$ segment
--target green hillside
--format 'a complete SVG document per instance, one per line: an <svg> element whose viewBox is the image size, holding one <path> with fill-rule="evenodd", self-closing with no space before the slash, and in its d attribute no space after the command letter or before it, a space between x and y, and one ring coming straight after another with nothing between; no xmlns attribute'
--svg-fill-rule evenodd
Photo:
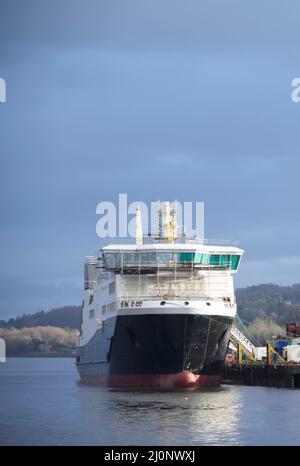
<svg viewBox="0 0 300 466"><path fill-rule="evenodd" d="M271 284L261 284L263 285L252 286L236 290L236 294L239 316L246 321L251 322L256 318L265 319L270 319L282 326L287 322L300 322L300 284L295 284L291 286L282 286ZM12 318L7 321L0 321L0 328L13 328L20 329L26 327L38 327L48 326L75 329L80 329L81 311L81 306L66 306L59 308L53 309L47 312L42 311L32 314L25 314L16 318Z"/></svg>
<svg viewBox="0 0 300 466"><path fill-rule="evenodd" d="M0 321L0 328L13 328L20 329L26 327L39 327L48 326L64 328L76 329L80 329L81 313L81 306L64 306L66 307L56 308L51 310L47 312L43 311L38 312L33 314L24 314L21 316L16 318L12 318L7 321Z"/></svg>
<svg viewBox="0 0 300 466"><path fill-rule="evenodd" d="M270 284L261 284L263 285L252 286L237 290L236 295L238 307L238 313L241 318L250 322L257 318L269 318L281 325L283 325L287 322L300 322L300 284L295 284L291 286L282 286Z"/></svg>

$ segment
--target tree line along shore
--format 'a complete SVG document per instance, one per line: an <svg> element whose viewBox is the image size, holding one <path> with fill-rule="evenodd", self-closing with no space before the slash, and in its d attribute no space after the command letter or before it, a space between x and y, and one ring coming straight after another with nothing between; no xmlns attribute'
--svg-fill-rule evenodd
<svg viewBox="0 0 300 466"><path fill-rule="evenodd" d="M81 306L65 306L65 307L53 309L47 312L42 310L32 314L24 314L18 317L0 321L0 338L5 339L8 356L74 356L78 331L80 327L81 313ZM268 339L275 335L285 334L285 322L300 322L300 283L289 286L282 286L271 284L264 284L237 289L236 294L238 314L245 324L249 333L262 345Z"/></svg>

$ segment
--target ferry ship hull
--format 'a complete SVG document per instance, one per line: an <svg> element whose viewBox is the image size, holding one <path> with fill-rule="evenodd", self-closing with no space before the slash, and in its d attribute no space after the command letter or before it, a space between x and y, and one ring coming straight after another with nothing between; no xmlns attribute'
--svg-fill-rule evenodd
<svg viewBox="0 0 300 466"><path fill-rule="evenodd" d="M106 320L103 325L85 345L77 348L77 367L82 381L115 387L136 388L181 389L195 389L208 386L219 385L229 340L232 317L216 315L184 314L161 314L119 315Z"/></svg>

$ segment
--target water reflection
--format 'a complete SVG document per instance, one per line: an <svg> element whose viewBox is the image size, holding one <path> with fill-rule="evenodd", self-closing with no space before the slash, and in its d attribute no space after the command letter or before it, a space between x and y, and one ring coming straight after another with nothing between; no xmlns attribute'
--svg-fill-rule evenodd
<svg viewBox="0 0 300 466"><path fill-rule="evenodd" d="M237 430L239 406L239 395L224 387L196 392L150 392L113 390L88 387L84 391L84 397L80 397L83 414L91 407L91 398L95 398L92 404L95 427L103 436L103 425L105 425L105 432L110 435L110 444L146 444L179 445L220 444L220 443L235 444L238 435ZM102 408L98 409L100 401Z"/></svg>

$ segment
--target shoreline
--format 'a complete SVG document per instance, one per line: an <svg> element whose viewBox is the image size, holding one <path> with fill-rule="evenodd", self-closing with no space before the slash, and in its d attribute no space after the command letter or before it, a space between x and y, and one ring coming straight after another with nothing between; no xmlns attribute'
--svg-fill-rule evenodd
<svg viewBox="0 0 300 466"><path fill-rule="evenodd" d="M6 355L6 359L15 358L74 358L75 360L75 355L69 354L56 354L58 353L44 354L28 353L26 354L14 354Z"/></svg>

